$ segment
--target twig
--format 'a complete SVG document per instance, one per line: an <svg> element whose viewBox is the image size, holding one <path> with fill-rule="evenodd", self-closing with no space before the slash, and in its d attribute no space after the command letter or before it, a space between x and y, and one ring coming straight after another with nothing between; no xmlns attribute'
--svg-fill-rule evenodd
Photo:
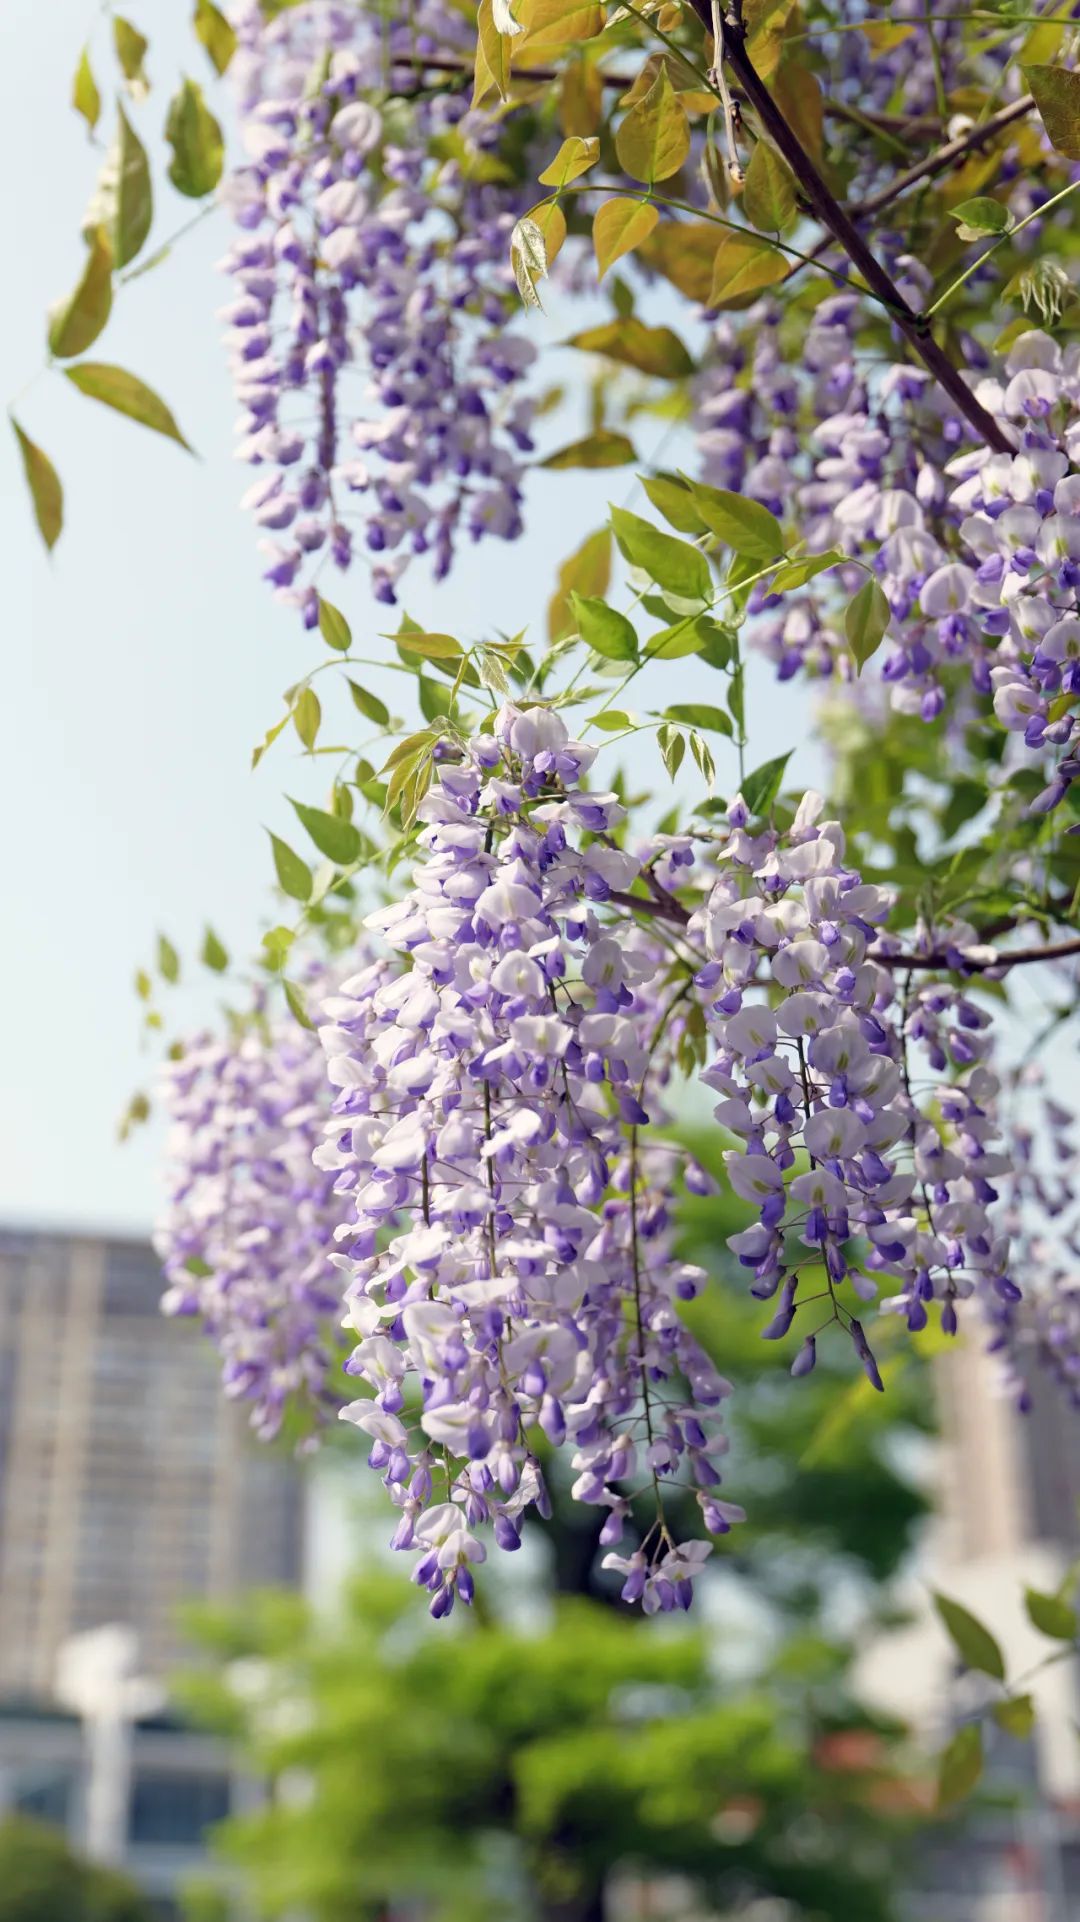
<svg viewBox="0 0 1080 1922"><path fill-rule="evenodd" d="M870 289L891 312L895 324L982 440L997 452L1012 453L1016 451L996 421L976 399L960 373L933 336L928 321L912 309L886 270L881 266L846 211L834 197L762 81L747 52L745 31L741 21L729 19L725 26L724 55L728 67L758 115L763 128L792 169L815 216L840 243ZM705 30L711 31L710 0L690 0Z"/></svg>
<svg viewBox="0 0 1080 1922"><path fill-rule="evenodd" d="M870 948L865 958L891 970L943 971L957 973L982 973L1024 965L1065 959L1080 954L1080 935L1057 943L997 952L986 958L969 958L960 950L943 950L926 953L909 951L888 952ZM645 897L629 892L612 890L609 898L616 903L648 916L685 927L690 919L690 911L674 897L666 893L663 899Z"/></svg>

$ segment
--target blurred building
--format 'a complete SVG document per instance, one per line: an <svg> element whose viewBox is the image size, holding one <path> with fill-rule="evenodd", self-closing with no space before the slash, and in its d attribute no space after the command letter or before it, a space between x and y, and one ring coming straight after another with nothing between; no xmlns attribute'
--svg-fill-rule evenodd
<svg viewBox="0 0 1080 1922"><path fill-rule="evenodd" d="M158 1682L192 1659L176 1618L186 1600L224 1598L261 1585L300 1585L304 1558L305 1499L302 1479L286 1456L251 1441L244 1411L223 1398L214 1355L192 1330L160 1314L161 1269L148 1243L120 1238L0 1232L0 1810L15 1808L64 1826L77 1848L85 1845L93 1747L81 1722L57 1702L57 1659L70 1638L117 1623L135 1632L142 1672ZM163 1714L139 1714L131 1731L120 1859L171 1917L180 1881L204 1858L203 1831L235 1805L236 1782L223 1745Z"/></svg>
<svg viewBox="0 0 1080 1922"><path fill-rule="evenodd" d="M1080 1419L1047 1376L1033 1376L1034 1407L1023 1417L1000 1390L997 1366L975 1339L959 1343L936 1360L940 1442L935 1452L936 1516L907 1593L910 1625L880 1641L858 1666L864 1692L913 1726L929 1753L942 1748L956 1727L999 1694L985 1679L962 1671L931 1601L935 1589L960 1602L991 1630L1003 1650L1007 1675L1033 1697L1038 1715L1032 1741L1013 1739L986 1717L983 1723L988 1785L1007 1805L972 1810L957 1830L929 1832L921 1852L922 1890L912 1893L905 1912L915 1922L1076 1922L1080 1915L1080 1682L1075 1659L1047 1661L1062 1648L1033 1629L1025 1608L1025 1590L1075 1589L1080 1539Z"/></svg>
<svg viewBox="0 0 1080 1922"><path fill-rule="evenodd" d="M244 1412L223 1398L213 1357L191 1329L169 1321L160 1314L161 1268L148 1244L122 1239L10 1233L0 1236L0 1693L51 1695L58 1649L73 1633L118 1621L136 1630L146 1671L166 1675L184 1654L175 1611L185 1598L221 1597L255 1586L300 1582L303 1521L300 1478L282 1455L249 1443Z"/></svg>

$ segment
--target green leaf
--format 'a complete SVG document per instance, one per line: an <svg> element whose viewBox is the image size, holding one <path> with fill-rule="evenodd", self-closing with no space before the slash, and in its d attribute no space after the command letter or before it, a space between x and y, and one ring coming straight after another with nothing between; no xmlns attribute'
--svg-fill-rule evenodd
<svg viewBox="0 0 1080 1922"><path fill-rule="evenodd" d="M605 732L619 732L633 727L634 723L626 712L612 709L601 709L590 717L590 725Z"/></svg>
<svg viewBox="0 0 1080 1922"><path fill-rule="evenodd" d="M936 1609L962 1660L968 1668L987 1674L1000 1681L1005 1680L1005 1665L1001 1650L994 1636L961 1604L935 1591L933 1598Z"/></svg>
<svg viewBox="0 0 1080 1922"><path fill-rule="evenodd" d="M637 457L632 443L625 435L605 429L599 429L591 435L557 450L539 463L542 468L559 470L584 468L589 469L616 467L632 463Z"/></svg>
<svg viewBox="0 0 1080 1922"><path fill-rule="evenodd" d="M1067 158L1080 161L1080 72L1055 65L1032 65L1021 68L1024 84L1031 93L1052 145Z"/></svg>
<svg viewBox="0 0 1080 1922"><path fill-rule="evenodd" d="M310 897L312 889L312 876L307 864L280 838L270 832L274 865L278 881L284 893L301 902L306 902Z"/></svg>
<svg viewBox="0 0 1080 1922"><path fill-rule="evenodd" d="M730 655L730 645L722 641L723 657L718 654L718 637L723 637L723 630L706 615L684 617L651 637L647 644L646 655L650 660L683 658L694 654L704 656L710 665L717 667L725 666Z"/></svg>
<svg viewBox="0 0 1080 1922"><path fill-rule="evenodd" d="M796 183L790 168L777 151L764 140L759 140L754 148L746 173L741 204L748 219L754 227L762 231L778 233L791 221L796 209Z"/></svg>
<svg viewBox="0 0 1080 1922"><path fill-rule="evenodd" d="M58 358L66 359L84 352L100 334L108 319L112 303L112 252L107 233L99 226L89 237L89 248L82 274L73 292L66 298L54 304L49 313L48 344L51 353Z"/></svg>
<svg viewBox="0 0 1080 1922"><path fill-rule="evenodd" d="M286 1001L291 1013L301 1026L308 1030L314 1030L314 1025L307 1012L304 994L297 984L283 978L282 984Z"/></svg>
<svg viewBox="0 0 1080 1922"><path fill-rule="evenodd" d="M665 326L650 327L630 314L585 330L568 339L564 345L599 354L620 364L632 366L642 373L665 379L682 379L694 371L694 363L683 342L673 330Z"/></svg>
<svg viewBox="0 0 1080 1922"><path fill-rule="evenodd" d="M385 727L390 719L389 710L380 699L349 678L348 684L353 702L359 712L378 726Z"/></svg>
<svg viewBox="0 0 1080 1922"><path fill-rule="evenodd" d="M157 942L157 964L159 972L168 983L174 984L179 980L180 964L178 953L166 936L159 934Z"/></svg>
<svg viewBox="0 0 1080 1922"><path fill-rule="evenodd" d="M280 735L287 724L290 717L288 712L282 719L267 731L262 742L252 752L251 765L253 770L258 766L263 756Z"/></svg>
<svg viewBox="0 0 1080 1922"><path fill-rule="evenodd" d="M692 755L711 793L715 783L715 760L707 744L698 732L692 730L689 736Z"/></svg>
<svg viewBox="0 0 1080 1922"><path fill-rule="evenodd" d="M63 493L61 483L54 467L41 448L28 437L12 416L11 423L18 442L26 481L30 494L38 527L47 548L51 551L61 533L63 522Z"/></svg>
<svg viewBox="0 0 1080 1922"><path fill-rule="evenodd" d="M654 476L639 476L640 483L650 501L670 524L680 532L697 536L709 530L697 509L691 485L677 476L661 474Z"/></svg>
<svg viewBox="0 0 1080 1922"><path fill-rule="evenodd" d="M84 47L73 79L71 105L85 119L89 131L93 131L100 117L101 107L101 96L91 67L88 48Z"/></svg>
<svg viewBox="0 0 1080 1922"><path fill-rule="evenodd" d="M201 962L212 971L220 973L225 971L229 964L229 954L212 929L207 925L200 955Z"/></svg>
<svg viewBox="0 0 1080 1922"><path fill-rule="evenodd" d="M550 640L557 641L575 630L576 625L570 601L570 594L574 589L586 596L603 596L609 586L611 570L611 530L606 526L586 536L582 543L560 566L557 586L548 606L548 631Z"/></svg>
<svg viewBox="0 0 1080 1922"><path fill-rule="evenodd" d="M686 746L685 737L678 729L665 724L658 729L657 736L658 743L665 768L671 779L674 779L684 758Z"/></svg>
<svg viewBox="0 0 1080 1922"><path fill-rule="evenodd" d="M211 0L196 0L193 22L194 32L207 53L219 76L227 70L237 46L237 36L225 16Z"/></svg>
<svg viewBox="0 0 1080 1922"><path fill-rule="evenodd" d="M520 296L525 307L539 309L541 305L536 283L548 273L548 253L543 231L535 220L526 215L517 221L512 231L510 245L512 267Z"/></svg>
<svg viewBox="0 0 1080 1922"><path fill-rule="evenodd" d="M319 852L340 866L347 866L358 858L362 845L362 838L358 830L349 822L334 814L302 804L290 797L291 806Z"/></svg>
<svg viewBox="0 0 1080 1922"><path fill-rule="evenodd" d="M845 562L848 557L834 549L821 554L788 559L777 569L769 585L769 591L773 593L783 593L803 586L819 574Z"/></svg>
<svg viewBox="0 0 1080 1922"><path fill-rule="evenodd" d="M320 632L325 642L336 651L347 652L351 646L352 640L351 630L345 617L339 610L320 595L318 603L319 613L318 621Z"/></svg>
<svg viewBox="0 0 1080 1922"><path fill-rule="evenodd" d="M1035 1704L1031 1694L1023 1694L995 1704L992 1710L993 1718L997 1725L1017 1739L1027 1740L1033 1732L1035 1724Z"/></svg>
<svg viewBox="0 0 1080 1922"><path fill-rule="evenodd" d="M714 256L710 290L706 304L716 309L732 304L746 303L747 297L784 278L790 265L787 259L775 246L754 237L730 232L721 242Z"/></svg>
<svg viewBox="0 0 1080 1922"><path fill-rule="evenodd" d="M413 655L432 661L444 661L459 660L463 652L460 643L450 636L442 633L411 630L397 633L393 638L400 653L406 656Z"/></svg>
<svg viewBox="0 0 1080 1922"><path fill-rule="evenodd" d="M733 734L732 721L726 712L714 706L696 703L670 705L664 711L664 720L717 732L730 738Z"/></svg>
<svg viewBox="0 0 1080 1922"><path fill-rule="evenodd" d="M424 719L433 722L448 715L452 709L452 690L443 685L435 682L422 673L418 675L417 688L418 702ZM505 692L505 680L499 692Z"/></svg>
<svg viewBox="0 0 1080 1922"><path fill-rule="evenodd" d="M603 600L581 596L572 591L570 597L575 618L583 640L597 653L608 659L634 662L639 658L638 640L634 627L625 615L612 608Z"/></svg>
<svg viewBox="0 0 1080 1922"><path fill-rule="evenodd" d="M615 136L616 155L625 172L635 179L651 185L676 173L686 160L690 149L690 129L686 111L672 85L665 65L661 65L656 78L646 94L627 111Z"/></svg>
<svg viewBox="0 0 1080 1922"><path fill-rule="evenodd" d="M125 416L175 441L188 451L192 451L169 408L154 391L130 372L111 364L85 361L64 368L65 375L81 393L106 405Z"/></svg>
<svg viewBox="0 0 1080 1922"><path fill-rule="evenodd" d="M709 530L737 554L755 561L766 561L782 553L784 544L780 523L770 511L760 503L730 491L714 488L702 483L691 483L695 506Z"/></svg>
<svg viewBox="0 0 1080 1922"><path fill-rule="evenodd" d="M783 755L770 760L755 769L742 783L743 798L752 815L762 817L768 813L780 790L787 765L793 749Z"/></svg>
<svg viewBox="0 0 1080 1922"><path fill-rule="evenodd" d="M126 19L114 14L113 21L113 35L115 51L123 74L134 98L143 98L149 90L149 84L144 65L145 55L148 49L148 40Z"/></svg>
<svg viewBox="0 0 1080 1922"><path fill-rule="evenodd" d="M186 77L169 105L165 128L165 136L174 153L168 171L170 180L180 193L190 198L201 198L212 192L220 180L223 168L224 145L221 126L205 104L201 88Z"/></svg>
<svg viewBox="0 0 1080 1922"><path fill-rule="evenodd" d="M958 224L958 236L965 241L973 241L1002 234L1008 231L1012 224L1012 218L1006 206L989 196L976 196L949 210L951 216Z"/></svg>
<svg viewBox="0 0 1080 1922"><path fill-rule="evenodd" d="M884 639L890 621L890 607L886 596L876 580L869 577L849 602L845 612L845 635L859 671L873 655Z"/></svg>
<svg viewBox="0 0 1080 1922"><path fill-rule="evenodd" d="M84 233L88 236L99 225L106 231L112 251L114 269L122 268L135 258L146 240L152 221L152 187L146 151L127 118L122 106L118 106L117 132L108 152L84 221Z"/></svg>
<svg viewBox="0 0 1080 1922"><path fill-rule="evenodd" d="M603 202L597 209L593 222L593 242L599 278L618 260L635 249L648 239L659 221L659 210L649 202L617 198Z"/></svg>
<svg viewBox="0 0 1080 1922"><path fill-rule="evenodd" d="M310 750L314 747L321 722L321 706L317 696L311 686L305 686L298 695L292 710L292 717L295 730L303 745Z"/></svg>
<svg viewBox="0 0 1080 1922"><path fill-rule="evenodd" d="M1029 1588L1025 1590L1025 1604L1028 1616L1034 1627L1042 1634L1054 1639L1070 1642L1076 1639L1078 1631L1077 1610L1059 1595L1047 1594Z"/></svg>
<svg viewBox="0 0 1080 1922"><path fill-rule="evenodd" d="M589 170L599 158L600 144L598 138L573 135L564 139L554 158L537 177L540 184L561 188Z"/></svg>
<svg viewBox="0 0 1080 1922"><path fill-rule="evenodd" d="M712 580L707 560L699 550L660 531L650 523L623 509L612 507L611 513L612 526L620 549L630 565L642 568L661 589L689 601L710 601L712 592Z"/></svg>
<svg viewBox="0 0 1080 1922"><path fill-rule="evenodd" d="M960 1728L942 1753L939 1764L938 1789L938 1806L947 1808L964 1799L978 1783L982 1773L983 1757L981 1730L975 1722Z"/></svg>

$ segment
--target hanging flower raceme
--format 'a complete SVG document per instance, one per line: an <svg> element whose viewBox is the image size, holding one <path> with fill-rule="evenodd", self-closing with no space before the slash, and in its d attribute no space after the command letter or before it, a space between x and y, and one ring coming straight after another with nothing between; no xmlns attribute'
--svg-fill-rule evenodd
<svg viewBox="0 0 1080 1922"><path fill-rule="evenodd" d="M329 1258L344 1209L330 1176L314 1167L312 1157L331 1105L318 1039L286 1012L273 1018L262 1005L224 1040L206 1034L193 1041L164 1072L164 1101L173 1126L167 1144L167 1203L154 1237L168 1285L162 1304L166 1314L197 1317L221 1353L226 1394L252 1403L252 1425L263 1440L275 1436L288 1406L319 1422L340 1405L337 1324L340 1320L341 1282ZM326 993L327 977L317 969L310 978L309 991ZM375 978L390 966L375 963Z"/></svg>
<svg viewBox="0 0 1080 1922"><path fill-rule="evenodd" d="M268 581L313 624L318 614L312 580L327 558L347 568L358 530L371 559L377 596L393 602L395 582L413 554L430 552L437 578L447 573L458 539L519 535L523 457L530 451L531 404L521 387L537 350L506 323L514 309L508 239L521 205L492 162L493 127L454 89L422 90L422 56L455 52L472 60L472 23L439 0L425 0L399 23L327 0L308 0L269 19L252 0L235 20L241 43L234 61L248 162L230 177L225 195L242 232L225 261L236 295L223 312L241 415L238 457L259 470L245 500L264 536Z"/></svg>
<svg viewBox="0 0 1080 1922"><path fill-rule="evenodd" d="M844 835L836 822L821 822L821 797L807 795L788 834L747 832L746 810L736 801L719 854L721 875L688 927L710 957L695 979L718 1051L703 1077L721 1097L715 1116L741 1143L726 1156L731 1187L757 1209L758 1220L728 1243L752 1276L752 1293L777 1302L766 1336L785 1337L797 1319L807 1332L791 1371L797 1376L813 1369L820 1329L837 1322L848 1332L868 1377L880 1389L880 1374L861 1322L847 1303L876 1302L883 1282L912 1331L923 1327L936 1301L944 1330L955 1331L957 1301L976 1292L1011 1300L1016 1292L1006 1272L1008 1245L989 1220L995 1180L1008 1165L994 1146L996 1079L980 1064L986 1018L963 993L945 985L898 992L890 959L900 948L895 938L878 934L891 908L889 891L865 883L845 860ZM957 928L953 936L961 959L971 931ZM925 1054L932 1080L922 1082L915 1049Z"/></svg>
<svg viewBox="0 0 1080 1922"><path fill-rule="evenodd" d="M420 810L422 855L406 898L368 920L408 965L390 981L364 970L327 1001L323 1037L338 1098L317 1160L352 1206L339 1262L349 1276L347 1323L360 1338L347 1368L371 1393L342 1412L366 1433L400 1520L394 1544L419 1553L414 1578L430 1589L436 1616L469 1598L489 1527L500 1548L517 1548L525 1511L548 1509L536 1438L571 1448L575 1498L608 1509L602 1541L617 1543L632 1500L643 1488L657 1495L656 1519L637 1548L614 1562L626 1574L625 1595L652 1609L689 1604L691 1580L709 1545L675 1545L663 1520L662 1485L687 1474L696 1487L706 1528L721 1533L740 1512L718 1498L719 1412L728 1388L681 1323L677 1303L700 1292L705 1273L674 1258L669 1218L673 1155L642 1131L661 1117L660 1095L688 1008L686 968L664 944L630 926L614 899L634 882L640 864L611 839L624 811L615 797L581 785L596 751L572 740L551 710L503 708L490 732L446 752Z"/></svg>
<svg viewBox="0 0 1080 1922"><path fill-rule="evenodd" d="M1073 1408L1080 1408L1080 1223L1075 1202L1080 1151L1076 1142L1077 1115L1047 1092L1047 1073L1034 1061L1015 1069L1007 1079L1011 1097L1008 1132L1012 1163L1005 1218L1027 1280L1022 1299L997 1300L990 1306L991 1353L999 1359L1005 1390L1024 1414L1033 1406L1039 1372L1055 1384Z"/></svg>

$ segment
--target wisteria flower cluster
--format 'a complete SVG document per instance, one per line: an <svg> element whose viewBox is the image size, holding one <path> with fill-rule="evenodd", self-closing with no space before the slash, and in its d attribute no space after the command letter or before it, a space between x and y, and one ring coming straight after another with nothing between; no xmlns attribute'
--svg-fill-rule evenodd
<svg viewBox="0 0 1080 1922"><path fill-rule="evenodd" d="M307 0L270 18L250 0L235 17L241 44L233 63L247 159L226 181L225 198L242 232L224 262L236 292L222 312L241 415L238 457L258 470L244 501L262 533L268 581L314 625L318 613L313 581L328 558L341 569L349 566L358 534L371 560L376 595L388 602L412 554L430 553L437 579L447 574L458 539L515 538L521 531L521 472L531 441L531 403L524 386L537 350L512 327L510 236L521 198L490 151L495 130L456 88L422 85L424 55L471 51L471 25L443 0L424 0L398 23L332 0Z"/></svg>
<svg viewBox="0 0 1080 1922"><path fill-rule="evenodd" d="M596 750L573 741L551 710L503 708L492 729L447 752L421 809L423 854L406 897L368 922L410 965L388 983L363 970L328 1001L322 1035L338 1095L318 1162L354 1204L338 1261L349 1277L347 1320L360 1338L347 1368L375 1393L342 1411L373 1439L372 1456L401 1515L395 1545L420 1551L414 1577L431 1590L434 1615L471 1596L486 1523L503 1549L518 1547L524 1511L548 1504L535 1438L571 1446L575 1498L607 1508L602 1542L618 1543L633 1493L690 1473L707 1529L722 1533L741 1512L717 1496L720 1410L728 1388L680 1321L676 1304L699 1293L705 1273L673 1257L669 1216L673 1155L638 1132L655 1120L686 983L661 944L626 928L617 934L604 910L634 880L640 864L610 838L624 811L614 796L581 785ZM707 1546L673 1543L658 1499L657 1519L638 1549L613 1563L625 1572L624 1596L651 1609L684 1606Z"/></svg>
<svg viewBox="0 0 1080 1922"><path fill-rule="evenodd" d="M814 1321L792 1365L796 1376L814 1369L819 1329L837 1321L847 1330L870 1382L881 1388L880 1372L861 1322L844 1304L837 1292L846 1282L861 1301L877 1302L882 1280L894 1288L886 1303L918 1331L936 1302L944 1331L956 1332L956 1303L971 1294L1015 1300L1019 1293L1007 1272L1008 1245L989 1213L1008 1162L997 1146L996 1079L981 1063L988 1017L948 981L898 993L891 958L900 950L896 937L880 933L892 900L887 890L865 883L847 862L840 824L821 820L821 797L807 795L787 835L749 832L746 811L735 803L719 855L720 875L688 926L710 958L696 976L717 1050L703 1077L721 1096L715 1116L741 1143L726 1156L731 1187L758 1210L758 1221L729 1240L759 1297L777 1302L766 1336L786 1337L797 1316ZM970 929L953 931L959 957L974 954ZM921 1062L931 1071L928 1086L919 1086Z"/></svg>
<svg viewBox="0 0 1080 1922"><path fill-rule="evenodd" d="M1080 685L1080 619L1075 596L1080 567L1080 438L1078 357L1036 329L1023 334L1009 347L1002 366L972 383L977 398L1004 427L1016 450L1011 456L982 448L956 452L968 435L926 371L899 364L879 373L871 393L857 371L853 340L859 312L854 298L840 294L818 308L808 335L801 381L779 359L774 327L758 328L749 388L738 380L742 341L725 322L720 330L732 353L722 378L704 400L700 445L708 473L782 513L796 512L809 551L849 556L871 569L886 597L891 615L881 674L896 710L932 721L943 711L954 671L1027 749L1050 756L1049 780L1032 808L1047 812L1059 804L1080 770L1074 708ZM783 680L800 671L850 678L853 670L834 576L830 573L793 595L754 594L752 641L772 657ZM808 406L815 416L807 468L805 439L790 422ZM841 567L838 577L850 592L864 575Z"/></svg>
<svg viewBox="0 0 1080 1922"><path fill-rule="evenodd" d="M167 1284L162 1306L167 1315L196 1317L221 1354L225 1392L251 1404L251 1423L262 1440L277 1435L287 1406L321 1422L340 1407L337 1323L340 1318L340 1285L329 1255L344 1210L330 1177L312 1164L332 1097L313 1038L287 1011L272 1018L260 1002L251 1016L226 1036L198 1035L164 1070L164 1104L171 1123L166 1152L166 1204L154 1236ZM318 968L310 974L310 991L325 993L328 983Z"/></svg>

